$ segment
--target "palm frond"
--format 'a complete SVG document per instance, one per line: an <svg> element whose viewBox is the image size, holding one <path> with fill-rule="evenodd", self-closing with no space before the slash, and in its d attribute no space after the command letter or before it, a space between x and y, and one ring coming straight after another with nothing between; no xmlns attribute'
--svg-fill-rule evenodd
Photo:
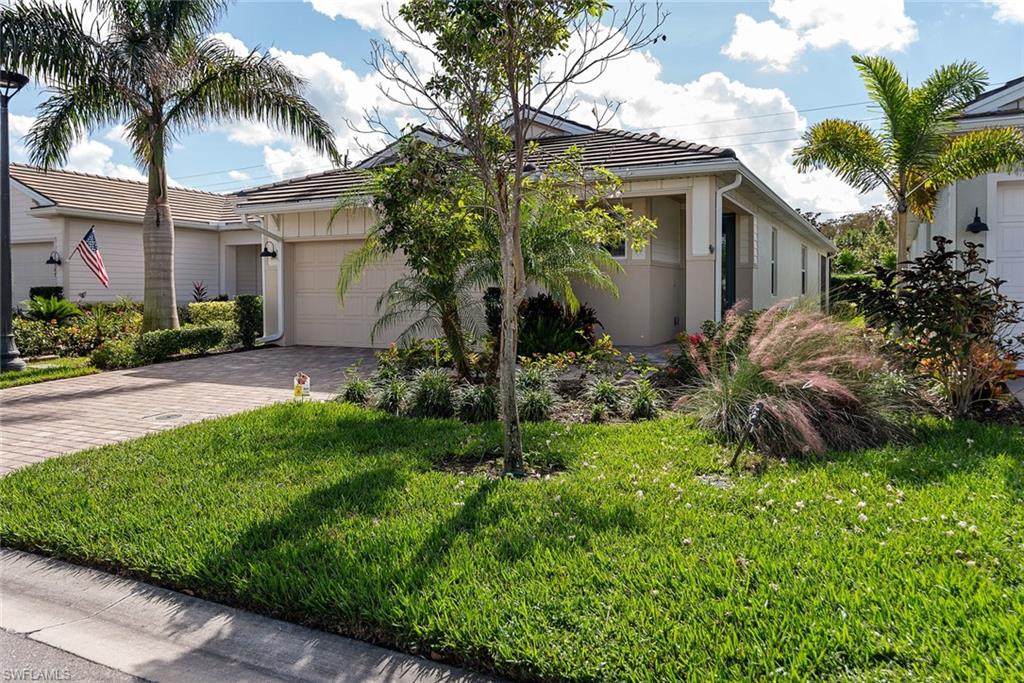
<svg viewBox="0 0 1024 683"><path fill-rule="evenodd" d="M197 47L197 59L165 117L170 125L200 127L211 121L223 122L241 119L264 122L299 138L312 149L336 162L339 158L332 128L312 104L299 93L305 83L281 62L268 54L251 53L241 58L216 38L206 38Z"/></svg>
<svg viewBox="0 0 1024 683"><path fill-rule="evenodd" d="M813 169L829 169L846 182L862 192L868 192L883 184L891 192L896 192L887 175L886 165L887 155L878 137L863 124L839 119L827 119L814 125L802 135L803 144L794 150L794 163L799 171L804 172Z"/></svg>
<svg viewBox="0 0 1024 683"><path fill-rule="evenodd" d="M4 69L20 72L40 81L68 84L80 83L93 73L100 46L86 26L82 10L41 0L19 1L0 8L0 53Z"/></svg>
<svg viewBox="0 0 1024 683"><path fill-rule="evenodd" d="M992 172L1024 170L1024 132L1011 127L972 131L955 137L941 154L935 158L928 181L932 186L941 187L950 184L958 180L967 179Z"/></svg>
<svg viewBox="0 0 1024 683"><path fill-rule="evenodd" d="M35 163L48 168L66 162L70 148L92 128L113 124L133 114L128 105L106 79L97 78L88 83L56 91L39 105L37 118L26 137L31 160Z"/></svg>
<svg viewBox="0 0 1024 683"><path fill-rule="evenodd" d="M883 146L891 146L898 153L899 142L906 127L905 119L911 98L909 85L892 60L879 56L870 56L854 55L852 59L864 83L869 98L878 105L884 114L883 129L886 140L882 140Z"/></svg>

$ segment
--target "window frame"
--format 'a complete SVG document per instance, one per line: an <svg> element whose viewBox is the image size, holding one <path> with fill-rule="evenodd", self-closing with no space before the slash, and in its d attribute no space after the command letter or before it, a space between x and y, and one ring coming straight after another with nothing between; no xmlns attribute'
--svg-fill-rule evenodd
<svg viewBox="0 0 1024 683"><path fill-rule="evenodd" d="M770 291L772 296L777 296L778 292L778 231L775 226L771 226L770 266Z"/></svg>
<svg viewBox="0 0 1024 683"><path fill-rule="evenodd" d="M808 249L805 244L801 244L801 296L806 296L808 288Z"/></svg>

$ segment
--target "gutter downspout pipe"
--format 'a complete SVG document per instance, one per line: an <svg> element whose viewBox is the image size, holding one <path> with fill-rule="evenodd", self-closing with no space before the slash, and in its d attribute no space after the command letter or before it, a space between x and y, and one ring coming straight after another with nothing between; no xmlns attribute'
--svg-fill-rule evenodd
<svg viewBox="0 0 1024 683"><path fill-rule="evenodd" d="M265 334L256 340L261 343L268 343L279 341L284 335L284 243L283 236L275 234L262 226L262 216L257 218L257 225L250 224L248 214L242 214L243 223L249 228L273 240L278 243L276 260L278 261L277 276L277 299L276 303L277 315L277 330L270 334ZM262 290L266 299L266 264L261 264Z"/></svg>
<svg viewBox="0 0 1024 683"><path fill-rule="evenodd" d="M729 184L716 190L715 201L715 236L714 241L715 271L714 280L715 284L713 293L714 301L715 321L721 321L723 312L722 307L722 268L723 218L722 214L723 208L723 197L725 193L735 189L741 185L743 178L741 173L737 172L733 181Z"/></svg>

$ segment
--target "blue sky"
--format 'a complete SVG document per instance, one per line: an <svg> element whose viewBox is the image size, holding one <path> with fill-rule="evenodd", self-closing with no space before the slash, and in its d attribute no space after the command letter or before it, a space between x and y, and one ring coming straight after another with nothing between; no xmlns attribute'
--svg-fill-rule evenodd
<svg viewBox="0 0 1024 683"><path fill-rule="evenodd" d="M938 65L964 59L975 60L988 70L993 86L1024 74L1024 0L990 0L947 2L902 2L898 0L776 0L772 2L665 2L669 16L663 28L668 40L614 65L601 80L576 92L582 102L605 96L623 102L613 126L634 130L655 129L668 136L734 148L740 157L795 206L833 213L847 212L880 200L880 196L861 197L826 173L799 176L789 166L789 155L802 129L821 118L839 116L872 122L877 115L864 106L865 94L848 58L854 51L891 56L915 84ZM366 64L371 38L389 37L377 0L295 0L284 2L237 2L217 29L223 39L238 47L268 49L309 80L308 95L336 128L339 145L358 159L361 145L373 142L349 129L345 120L359 121L364 107L382 103L374 74ZM258 125L242 122L188 135L174 148L168 163L170 176L179 184L222 192L327 168L327 163L287 137ZM140 175L116 129L94 131L77 145L67 167L90 172L133 177ZM28 128L44 92L32 87L11 101L15 136ZM588 105L569 115L591 124ZM12 159L25 161L25 152L16 139ZM401 122L406 112L391 111Z"/></svg>

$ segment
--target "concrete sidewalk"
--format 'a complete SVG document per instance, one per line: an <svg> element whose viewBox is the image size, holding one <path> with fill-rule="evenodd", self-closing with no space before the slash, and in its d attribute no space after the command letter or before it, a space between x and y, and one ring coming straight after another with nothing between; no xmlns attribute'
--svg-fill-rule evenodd
<svg viewBox="0 0 1024 683"><path fill-rule="evenodd" d="M2 580L0 627L107 667L151 681L285 681L472 682L490 680L482 676L338 636L271 619L101 572L14 550L0 548L0 573Z"/></svg>

